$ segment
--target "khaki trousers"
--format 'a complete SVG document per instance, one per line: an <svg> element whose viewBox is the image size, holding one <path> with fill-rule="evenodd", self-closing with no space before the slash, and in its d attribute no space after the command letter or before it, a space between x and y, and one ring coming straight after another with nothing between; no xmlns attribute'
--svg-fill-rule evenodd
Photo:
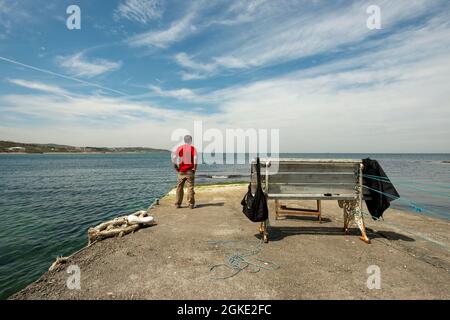
<svg viewBox="0 0 450 320"><path fill-rule="evenodd" d="M192 171L189 171L185 172L180 172L178 176L178 181L176 193L176 201L175 205L181 205L182 201L183 201L184 191L184 185L186 182L187 188L187 200L190 205L194 205L195 203L195 196L194 198L195 193L194 191L195 173Z"/></svg>

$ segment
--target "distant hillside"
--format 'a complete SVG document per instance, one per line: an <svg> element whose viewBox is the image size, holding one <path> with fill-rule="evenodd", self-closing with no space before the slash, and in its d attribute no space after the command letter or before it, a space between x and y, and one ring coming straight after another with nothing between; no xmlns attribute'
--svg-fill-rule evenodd
<svg viewBox="0 0 450 320"><path fill-rule="evenodd" d="M15 142L7 141L0 141L0 153L70 153L120 153L131 152L135 153L154 152L169 152L168 150L152 148L140 147L120 147L116 148L100 147L77 147L65 145L51 144L32 144Z"/></svg>

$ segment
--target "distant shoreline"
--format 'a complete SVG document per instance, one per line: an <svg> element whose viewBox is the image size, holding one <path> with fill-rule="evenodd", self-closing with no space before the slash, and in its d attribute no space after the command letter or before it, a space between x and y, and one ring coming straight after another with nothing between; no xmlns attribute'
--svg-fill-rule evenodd
<svg viewBox="0 0 450 320"><path fill-rule="evenodd" d="M133 146L135 147L94 147L90 146L78 147L68 145L50 144L23 143L11 141L0 141L0 154L56 154L89 154L124 153L137 153L160 152L169 152L169 150L149 147Z"/></svg>
<svg viewBox="0 0 450 320"><path fill-rule="evenodd" d="M0 155L23 155L42 154L46 154L44 155L53 154L65 155L76 154L128 154L137 154L158 153L170 153L170 151L166 150L162 150L158 151L154 150L156 151L135 151L137 152L130 151L104 152L41 152L0 152Z"/></svg>

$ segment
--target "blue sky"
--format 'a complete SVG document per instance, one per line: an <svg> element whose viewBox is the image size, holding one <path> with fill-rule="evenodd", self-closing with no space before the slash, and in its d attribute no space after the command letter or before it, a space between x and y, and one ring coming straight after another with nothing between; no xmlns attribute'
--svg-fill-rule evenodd
<svg viewBox="0 0 450 320"><path fill-rule="evenodd" d="M172 146L171 133L178 128L192 129L194 120L202 120L205 128L274 128L280 130L280 147L283 152L450 152L450 4L447 0L387 1L267 1L263 0L243 1L180 1L152 0L82 1L0 0L0 140L104 146L151 146L168 148ZM74 3L81 8L81 30L68 30L66 8ZM381 31L367 28L367 7L376 4L381 8Z"/></svg>

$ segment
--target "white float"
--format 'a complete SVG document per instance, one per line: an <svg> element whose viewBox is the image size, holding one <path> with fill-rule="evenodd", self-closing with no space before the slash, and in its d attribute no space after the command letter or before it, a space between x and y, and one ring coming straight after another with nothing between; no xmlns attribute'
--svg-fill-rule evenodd
<svg viewBox="0 0 450 320"><path fill-rule="evenodd" d="M142 224L146 225L151 224L154 222L154 218L151 216L144 216L143 214L147 212L145 211L142 211L138 212L138 215L134 214L127 216L128 223L131 225L136 224Z"/></svg>
<svg viewBox="0 0 450 320"><path fill-rule="evenodd" d="M89 244L99 241L103 239L118 236L120 237L126 234L131 233L136 231L142 227L154 224L154 218L148 215L148 211L142 210L134 213L130 215L126 216L119 217L109 221L102 223L97 226L93 228L89 228L88 232Z"/></svg>

